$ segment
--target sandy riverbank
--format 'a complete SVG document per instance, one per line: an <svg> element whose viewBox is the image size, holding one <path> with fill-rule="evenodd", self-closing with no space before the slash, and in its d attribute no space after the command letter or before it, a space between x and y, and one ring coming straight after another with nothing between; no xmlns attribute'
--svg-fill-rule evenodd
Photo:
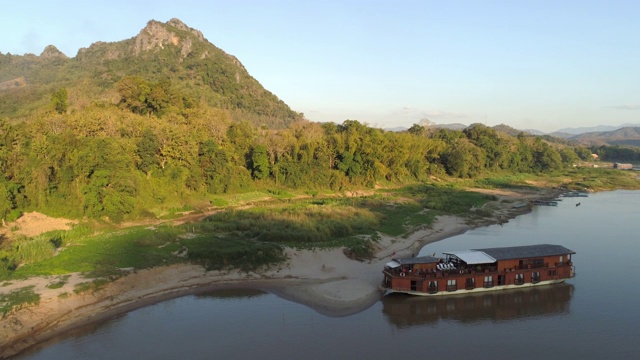
<svg viewBox="0 0 640 360"><path fill-rule="evenodd" d="M288 250L289 261L278 269L252 273L207 271L197 265L177 265L132 272L93 294L76 295L73 291L75 284L88 281L79 274L70 274L62 288L50 289L47 285L60 281L60 277L37 277L0 287L0 293L7 293L26 286L32 286L41 297L39 304L20 309L0 320L0 357L6 357L19 352L35 344L60 334L75 327L104 319L138 308L169 299L222 287L251 287L272 292L284 298L307 305L321 313L332 316L343 316L359 312L373 305L383 293L378 289L384 264L393 257L402 257L417 254L420 248L429 243L463 233L472 228L505 221L519 215L531 211L529 207L514 208L513 204L521 201L554 197L557 193L553 191L519 193L502 191L492 191L500 200L489 204L494 214L493 218L480 223L469 224L461 218L450 216L440 216L431 228L419 229L405 237L382 237L376 257L369 262L360 262L348 259L340 249L310 251Z"/></svg>

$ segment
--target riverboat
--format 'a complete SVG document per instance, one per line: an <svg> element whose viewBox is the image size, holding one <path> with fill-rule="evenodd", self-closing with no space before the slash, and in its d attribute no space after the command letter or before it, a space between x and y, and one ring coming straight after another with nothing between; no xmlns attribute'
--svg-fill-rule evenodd
<svg viewBox="0 0 640 360"><path fill-rule="evenodd" d="M560 283L576 275L571 256L576 253L560 245L540 244L534 245L479 249L443 253L444 257L426 256L398 259L394 259L386 264L383 271L384 277L382 286L386 291L423 296L435 296L503 290Z"/></svg>

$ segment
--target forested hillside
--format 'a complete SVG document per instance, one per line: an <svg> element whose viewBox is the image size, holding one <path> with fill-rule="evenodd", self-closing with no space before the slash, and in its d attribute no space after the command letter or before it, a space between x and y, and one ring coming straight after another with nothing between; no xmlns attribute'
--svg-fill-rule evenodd
<svg viewBox="0 0 640 360"><path fill-rule="evenodd" d="M179 20L173 19L166 23L151 20L135 38L113 43L98 42L80 50L75 58L68 58L53 46L48 46L40 56L29 54L22 56L0 53L0 117L20 118L38 115L48 104L52 93L62 88L66 89L69 100L69 111L82 110L91 106L103 106L118 103L122 97L118 84L132 75L144 79L138 90L135 100L145 105L137 109L140 113L161 115L171 113L185 116L200 108L214 108L225 109L233 120L247 120L255 124L270 127L283 128L301 117L273 94L262 87L257 80L251 77L240 61L207 41L199 31L188 27Z"/></svg>
<svg viewBox="0 0 640 360"><path fill-rule="evenodd" d="M0 55L0 219L11 220L28 210L38 210L54 216L100 218L115 221L138 217L160 216L168 211L198 202L214 201L217 194L246 192L257 188L273 191L287 189L340 191L350 189L419 182L448 177L470 178L491 172L542 172L556 170L591 156L588 148L552 143L538 137L521 134L514 136L477 124L463 130L432 130L416 125L404 132L391 132L369 127L355 120L322 124L306 121L252 78L238 60L212 45L197 31L174 19L165 24L152 21L135 38L115 43L97 43L86 49L81 49L75 58L68 58L50 46L39 56Z"/></svg>
<svg viewBox="0 0 640 360"><path fill-rule="evenodd" d="M587 146L627 146L640 147L640 127L624 127L612 131L584 133L570 137L570 140L576 143Z"/></svg>

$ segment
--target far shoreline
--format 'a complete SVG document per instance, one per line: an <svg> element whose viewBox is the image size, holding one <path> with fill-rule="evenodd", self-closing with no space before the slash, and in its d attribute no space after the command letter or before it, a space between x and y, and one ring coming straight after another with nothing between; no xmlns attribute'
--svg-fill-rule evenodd
<svg viewBox="0 0 640 360"><path fill-rule="evenodd" d="M6 339L0 349L0 358L14 355L71 331L76 328L104 321L130 311L180 297L205 293L213 290L229 288L240 288L255 289L272 293L284 299L305 305L326 316L346 316L365 310L377 302L384 293L378 288L384 263L393 257L411 256L428 244L462 234L472 229L502 223L518 216L531 212L531 206L516 208L512 206L512 201L555 198L563 191L546 189L535 193L506 191L500 193L501 199L512 200L508 202L496 201L500 206L491 219L472 225L465 223L464 219L452 216L440 216L431 229L419 229L404 237L383 237L375 258L367 262L360 262L346 258L340 249L299 251L288 248L289 261L278 269L256 272L242 273L238 271L216 271L206 272L201 266L184 264L137 271L117 280L94 294L71 295L65 299L59 299L55 292L42 296L39 305L23 308L0 320L0 336ZM46 284L51 279L43 277L29 280Z"/></svg>

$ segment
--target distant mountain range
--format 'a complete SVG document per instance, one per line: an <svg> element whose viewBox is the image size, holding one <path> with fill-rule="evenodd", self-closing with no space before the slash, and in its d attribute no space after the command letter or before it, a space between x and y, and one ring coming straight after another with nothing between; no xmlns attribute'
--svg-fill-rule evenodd
<svg viewBox="0 0 640 360"><path fill-rule="evenodd" d="M633 127L640 127L640 123L633 124L628 122L627 124L623 124L618 126L602 125L595 126L591 127L587 127L567 128L560 129L549 135L553 135L557 133L564 134L571 134L571 136L576 135L587 133L600 132L605 132L614 131L622 128Z"/></svg>
<svg viewBox="0 0 640 360"><path fill-rule="evenodd" d="M522 132L532 135L558 138L581 145L588 146L616 145L625 146L640 146L640 124L626 124L619 126L615 126L601 125L593 127L565 128L552 133L545 133L541 131L533 129L521 130L502 124L491 127L495 130L506 133L512 136L516 136ZM428 123L427 127L439 129L463 130L469 126L460 123L446 124L440 124ZM395 131L404 131L408 128L400 127L394 127L386 130Z"/></svg>
<svg viewBox="0 0 640 360"><path fill-rule="evenodd" d="M582 145L589 146L615 145L626 146L640 146L640 126L634 127L625 127L610 131L600 131L584 133L567 138L569 140Z"/></svg>

